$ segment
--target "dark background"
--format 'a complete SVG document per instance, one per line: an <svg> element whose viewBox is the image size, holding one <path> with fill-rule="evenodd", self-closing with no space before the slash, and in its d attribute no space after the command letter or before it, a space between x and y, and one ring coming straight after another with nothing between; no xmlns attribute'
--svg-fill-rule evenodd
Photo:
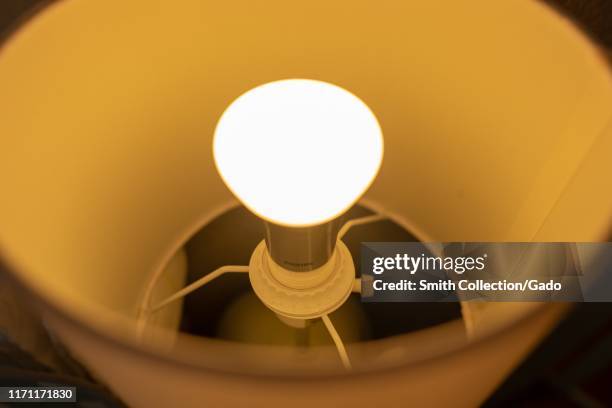
<svg viewBox="0 0 612 408"><path fill-rule="evenodd" d="M491 407L612 407L612 304L585 304L577 305L568 317L559 326L506 381L483 406ZM81 367L67 356L63 356L60 368L52 369L40 363L10 341L9 337L0 330L0 383L22 384L45 383L70 383L79 386L81 406L113 407L122 405L105 388L95 383ZM612 0L546 0L545 2L570 18L600 46L612 62ZM0 38L4 38L24 19L51 0L0 0ZM61 352L61 346L54 344L55 348ZM5 300L0 297L0 304Z"/></svg>

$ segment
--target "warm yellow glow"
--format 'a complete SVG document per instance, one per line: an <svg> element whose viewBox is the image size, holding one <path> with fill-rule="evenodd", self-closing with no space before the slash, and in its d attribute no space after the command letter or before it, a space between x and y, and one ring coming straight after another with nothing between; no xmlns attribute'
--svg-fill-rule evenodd
<svg viewBox="0 0 612 408"><path fill-rule="evenodd" d="M373 113L359 98L340 87L319 81L299 79L272 82L255 88L238 97L226 110L217 124L213 142L213 151L217 168L226 184L244 205L260 217L278 224L294 226L307 226L322 223L343 213L366 191L378 172L383 157L383 142L381 129Z"/></svg>

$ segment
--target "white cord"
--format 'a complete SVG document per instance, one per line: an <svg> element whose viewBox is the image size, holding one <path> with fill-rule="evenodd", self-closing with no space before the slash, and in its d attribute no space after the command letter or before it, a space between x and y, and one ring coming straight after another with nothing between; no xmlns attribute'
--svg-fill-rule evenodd
<svg viewBox="0 0 612 408"><path fill-rule="evenodd" d="M180 290L154 306L148 309L148 312L154 312L183 297L203 286L222 275L226 273L241 273L248 272L248 266L243 266L227 265L219 268L208 274L196 281Z"/></svg>
<svg viewBox="0 0 612 408"><path fill-rule="evenodd" d="M322 320L334 342L343 365L346 370L351 370L352 368L347 352L343 343L340 337L333 324L327 315L321 315Z"/></svg>
<svg viewBox="0 0 612 408"><path fill-rule="evenodd" d="M352 227L382 220L386 218L383 214L374 214L372 215L366 216L349 220L342 226L338 233L338 239L342 239L343 237Z"/></svg>

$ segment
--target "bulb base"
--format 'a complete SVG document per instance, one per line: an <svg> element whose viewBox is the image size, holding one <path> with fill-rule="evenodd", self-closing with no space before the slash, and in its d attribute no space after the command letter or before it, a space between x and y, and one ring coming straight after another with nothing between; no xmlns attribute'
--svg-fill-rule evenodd
<svg viewBox="0 0 612 408"><path fill-rule="evenodd" d="M322 267L329 262L335 249L339 223L337 219L329 222L309 227L287 227L265 221L265 241L267 249L272 259L282 268L296 272L312 271Z"/></svg>
<svg viewBox="0 0 612 408"><path fill-rule="evenodd" d="M346 246L339 240L336 245L332 255L324 265L311 271L300 273L285 269L273 260L267 250L265 241L261 241L254 251L249 264L249 276L251 284L255 293L264 304L278 315L287 319L305 320L318 318L334 311L342 305L351 294L355 278L355 269L351 255Z"/></svg>

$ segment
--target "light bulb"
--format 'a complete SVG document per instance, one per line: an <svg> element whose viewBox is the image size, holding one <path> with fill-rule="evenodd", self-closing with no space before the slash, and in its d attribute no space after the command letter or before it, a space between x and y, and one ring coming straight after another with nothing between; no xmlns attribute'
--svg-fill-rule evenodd
<svg viewBox="0 0 612 408"><path fill-rule="evenodd" d="M355 95L337 86L320 81L301 79L291 79L268 83L257 87L239 96L223 113L216 127L213 143L214 158L218 171L228 187L246 207L265 221L267 250L275 262L282 267L294 271L309 271L319 268L331 258L336 243L337 225L333 220L350 208L366 190L375 178L381 164L383 152L383 142L381 129L372 111Z"/></svg>
<svg viewBox="0 0 612 408"><path fill-rule="evenodd" d="M216 166L227 186L246 207L263 219L278 225L301 227L318 225L334 219L355 203L373 181L380 167L383 154L383 142L381 129L372 111L355 95L337 86L320 81L301 79L290 79L272 82L256 87L238 97L222 114L215 131L213 149Z"/></svg>

